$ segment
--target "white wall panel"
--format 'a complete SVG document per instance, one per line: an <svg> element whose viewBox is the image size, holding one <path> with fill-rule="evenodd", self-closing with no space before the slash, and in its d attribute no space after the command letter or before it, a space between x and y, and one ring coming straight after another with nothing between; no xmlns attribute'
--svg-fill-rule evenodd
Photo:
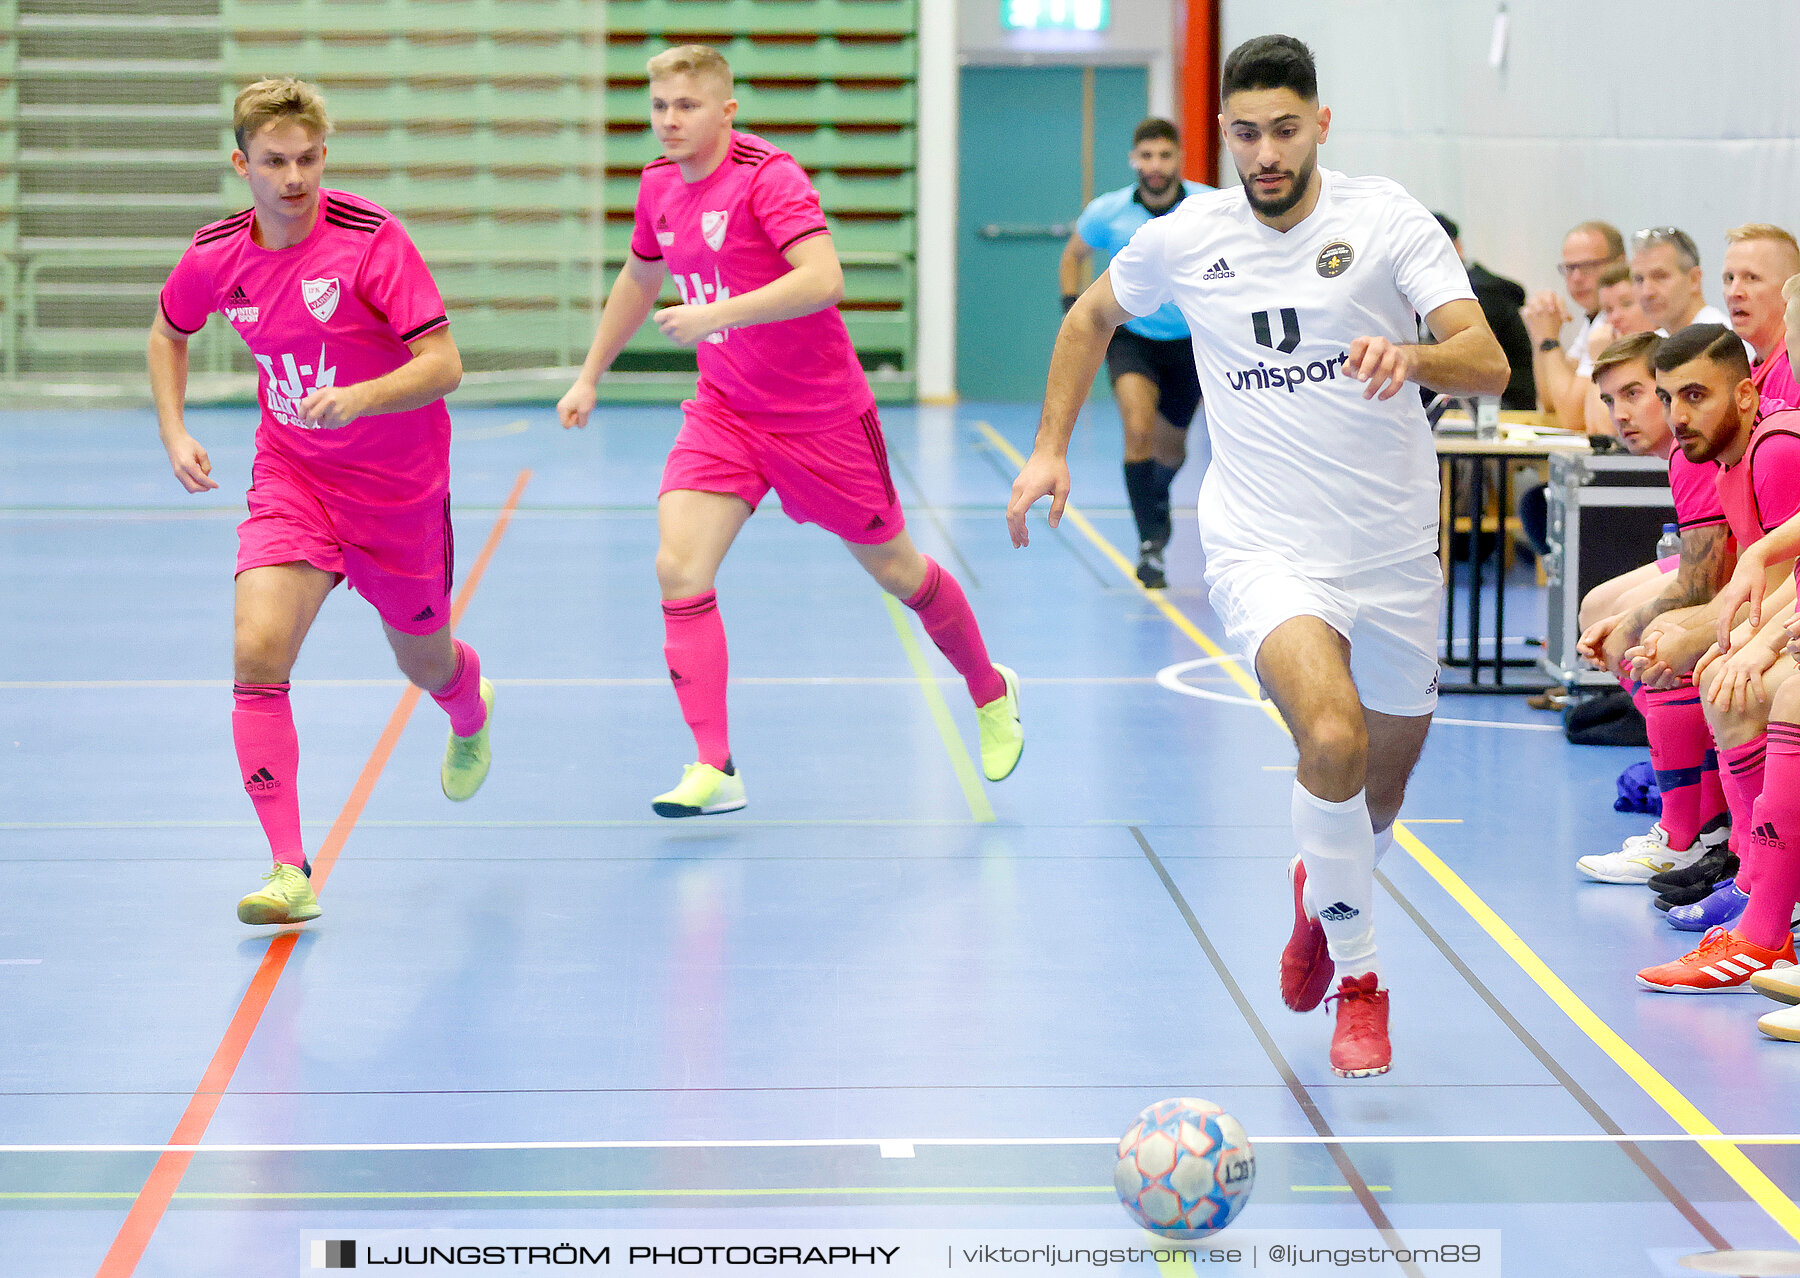
<svg viewBox="0 0 1800 1278"><path fill-rule="evenodd" d="M1224 0L1222 52L1253 36L1279 30L1306 39L1318 59L1322 102L1333 109L1333 129L1321 161L1342 171L1393 176L1428 205L1456 217L1471 255L1533 288L1559 286L1554 270L1563 231L1587 217L1605 218L1626 232L1652 224L1677 224L1693 234L1702 251L1709 301L1719 301L1718 273L1726 228L1748 221L1772 221L1800 233L1800 9L1790 0L1744 0L1698 5L1667 0L1508 0L1509 38L1505 63L1496 71L1486 61L1497 4L1489 0Z"/></svg>

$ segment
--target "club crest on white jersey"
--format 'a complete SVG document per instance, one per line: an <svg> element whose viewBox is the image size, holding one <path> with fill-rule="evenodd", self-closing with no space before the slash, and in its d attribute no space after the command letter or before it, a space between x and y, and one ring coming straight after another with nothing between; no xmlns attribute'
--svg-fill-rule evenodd
<svg viewBox="0 0 1800 1278"><path fill-rule="evenodd" d="M702 212L701 226L704 242L715 252L720 250L723 243L727 227L729 214L726 210Z"/></svg>
<svg viewBox="0 0 1800 1278"><path fill-rule="evenodd" d="M318 321L327 322L335 312L342 295L339 278L303 279L301 285L303 299L308 309Z"/></svg>

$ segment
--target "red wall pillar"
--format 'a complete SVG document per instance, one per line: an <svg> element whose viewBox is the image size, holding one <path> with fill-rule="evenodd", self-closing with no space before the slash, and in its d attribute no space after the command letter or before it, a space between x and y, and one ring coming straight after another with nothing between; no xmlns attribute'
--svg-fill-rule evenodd
<svg viewBox="0 0 1800 1278"><path fill-rule="evenodd" d="M1180 109L1186 173L1184 177L1214 185L1218 185L1218 158L1217 98L1220 73L1220 9L1225 0L1185 0L1181 10Z"/></svg>

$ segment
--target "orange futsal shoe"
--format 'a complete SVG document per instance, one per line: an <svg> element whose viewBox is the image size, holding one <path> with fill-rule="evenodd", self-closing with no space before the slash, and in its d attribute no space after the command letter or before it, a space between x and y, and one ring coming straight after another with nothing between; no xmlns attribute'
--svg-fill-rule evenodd
<svg viewBox="0 0 1800 1278"><path fill-rule="evenodd" d="M1637 975L1637 982L1646 989L1683 994L1756 993L1749 979L1756 973L1796 966L1796 954L1792 936L1786 937L1782 949L1766 949L1742 938L1720 925L1709 930L1696 948L1677 960L1643 969Z"/></svg>
<svg viewBox="0 0 1800 1278"><path fill-rule="evenodd" d="M1378 976L1371 972L1359 978L1344 977L1332 998L1337 1001L1337 1018L1330 1051L1330 1064L1334 1074L1348 1078L1374 1076L1388 1072L1391 1062L1391 1049L1388 1032L1389 1010L1389 991L1378 988Z"/></svg>
<svg viewBox="0 0 1800 1278"><path fill-rule="evenodd" d="M1305 868L1303 863L1296 859L1289 874L1294 894L1294 927L1281 956L1280 984L1283 1001L1295 1012L1306 1012L1318 1007L1330 987L1335 968L1329 953L1322 925L1317 918L1307 916L1304 903Z"/></svg>

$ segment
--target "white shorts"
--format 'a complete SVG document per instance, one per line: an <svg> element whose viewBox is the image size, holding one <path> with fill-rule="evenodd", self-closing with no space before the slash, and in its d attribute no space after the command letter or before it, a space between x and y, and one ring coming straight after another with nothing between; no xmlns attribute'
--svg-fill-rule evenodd
<svg viewBox="0 0 1800 1278"><path fill-rule="evenodd" d="M1298 616L1317 616L1349 641L1351 672L1363 706L1379 713L1409 717L1432 714L1438 698L1438 637L1443 595L1441 567L1435 554L1430 554L1345 577L1326 579L1313 578L1277 554L1235 557L1207 570L1211 606L1225 625L1233 648L1254 663L1263 643L1278 626Z"/></svg>

